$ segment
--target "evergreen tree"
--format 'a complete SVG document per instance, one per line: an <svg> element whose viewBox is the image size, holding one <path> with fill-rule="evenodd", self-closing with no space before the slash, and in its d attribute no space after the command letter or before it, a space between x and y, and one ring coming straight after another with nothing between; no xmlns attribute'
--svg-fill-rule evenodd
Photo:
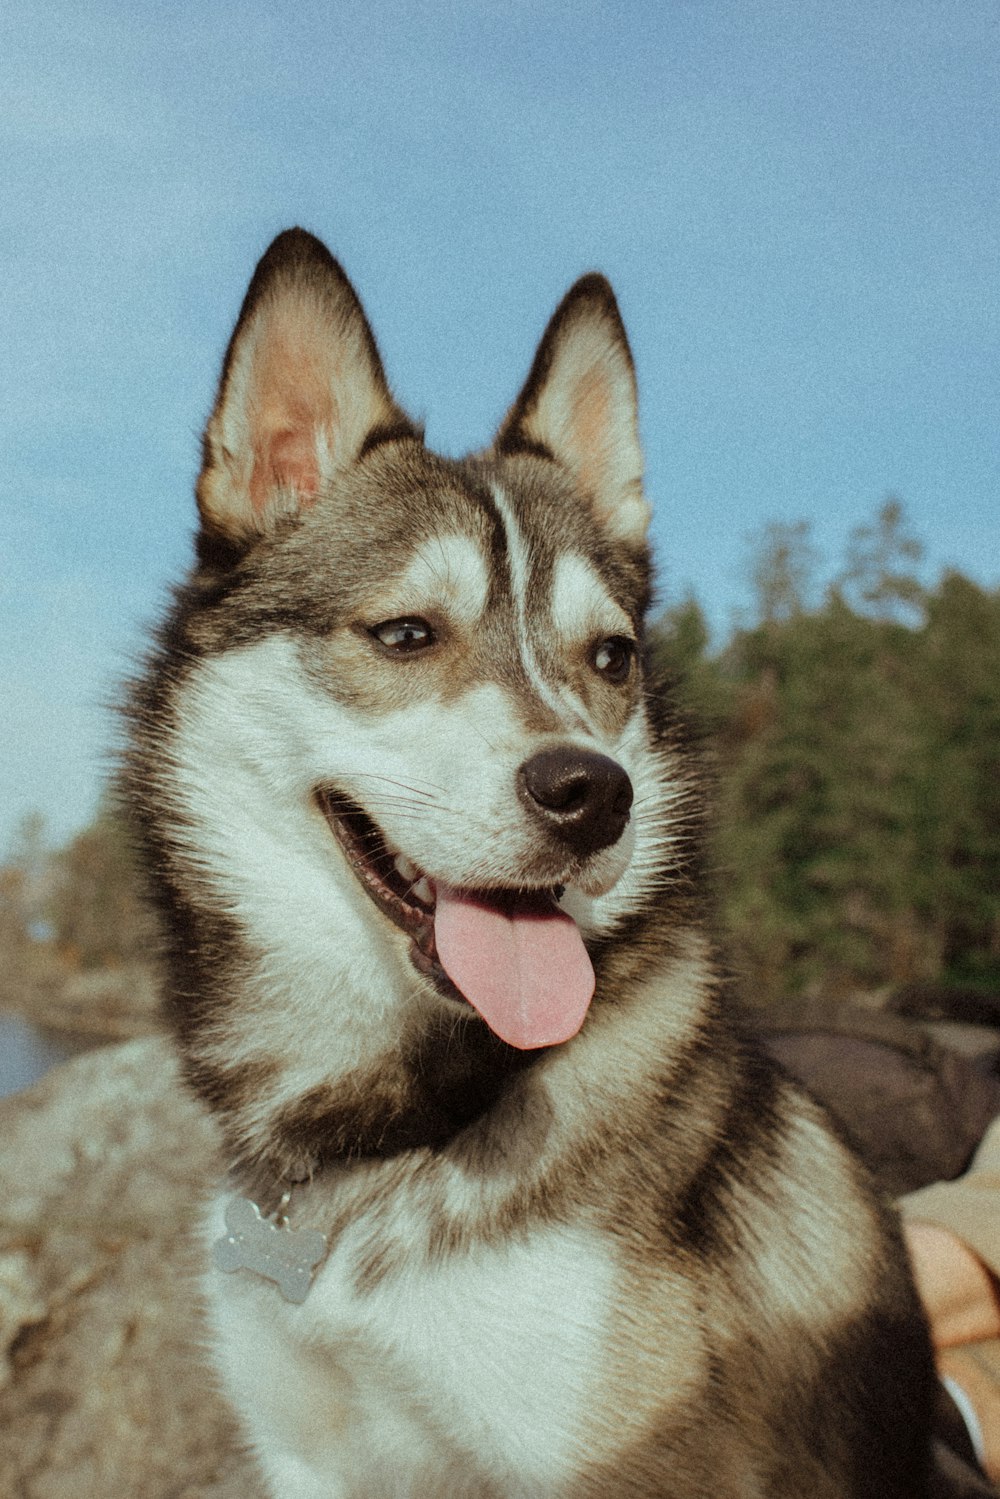
<svg viewBox="0 0 1000 1499"><path fill-rule="evenodd" d="M722 732L731 710L729 690L717 661L709 654L710 634L703 611L693 596L688 595L684 600L666 609L651 630L651 652L654 664L670 692L703 732L715 736Z"/></svg>
<svg viewBox="0 0 1000 1499"><path fill-rule="evenodd" d="M796 618L808 608L813 590L818 555L811 539L809 522L770 522L758 539L751 543L752 551L749 573L756 603L757 617L762 624L768 625Z"/></svg>
<svg viewBox="0 0 1000 1499"><path fill-rule="evenodd" d="M745 634L731 650L731 667L740 679L749 736L736 740L722 779L720 853L726 876L726 919L758 988L771 993L814 986L836 991L914 977L922 961L908 940L907 881L913 858L909 828L914 791L912 760L915 731L913 708L895 680L894 656L907 642L887 640L881 630L832 597L821 610L776 626L773 621Z"/></svg>
<svg viewBox="0 0 1000 1499"><path fill-rule="evenodd" d="M958 981L978 983L1000 992L1000 591L986 592L958 574L948 573L929 600L920 677L917 685L927 726L919 823L922 847L923 907L939 932L943 971Z"/></svg>
<svg viewBox="0 0 1000 1499"><path fill-rule="evenodd" d="M769 526L756 547L751 574L759 607L757 624L739 633L717 663L716 704L729 704L717 735L720 769L719 855L725 920L741 967L761 997L816 988L832 993L931 978L997 970L997 850L992 828L1000 828L996 771L998 658L993 601L962 580L945 580L940 600L927 594L911 570L921 555L898 501L887 501L872 524L852 533L847 566L819 608L810 608L813 558L806 527Z"/></svg>
<svg viewBox="0 0 1000 1499"><path fill-rule="evenodd" d="M921 618L926 599L924 590L914 570L924 557L923 545L909 533L903 505L898 498L890 497L882 505L873 524L857 526L849 538L846 566L835 587L849 599L858 612L880 619L894 619L912 623Z"/></svg>

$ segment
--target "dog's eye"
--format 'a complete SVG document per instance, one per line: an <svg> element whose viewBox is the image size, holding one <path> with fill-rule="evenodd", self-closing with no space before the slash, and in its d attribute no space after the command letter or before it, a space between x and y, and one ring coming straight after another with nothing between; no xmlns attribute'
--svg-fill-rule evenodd
<svg viewBox="0 0 1000 1499"><path fill-rule="evenodd" d="M384 622L371 629L370 634L382 645L397 652L412 653L425 649L435 642L434 631L424 619L405 617Z"/></svg>
<svg viewBox="0 0 1000 1499"><path fill-rule="evenodd" d="M613 636L598 642L593 654L593 662L597 671L609 681L615 684L622 684L629 678L636 652L635 643L626 637L620 636Z"/></svg>

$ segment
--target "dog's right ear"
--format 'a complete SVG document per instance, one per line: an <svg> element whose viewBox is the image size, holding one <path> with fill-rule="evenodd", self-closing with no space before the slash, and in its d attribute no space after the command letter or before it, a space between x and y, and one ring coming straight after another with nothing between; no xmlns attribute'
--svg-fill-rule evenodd
<svg viewBox="0 0 1000 1499"><path fill-rule="evenodd" d="M256 267L225 357L217 400L203 440L203 462L196 493L205 536L232 549L271 529L277 519L312 503L334 476L355 462L370 441L392 435L420 435L392 400L373 336L356 294L338 263L319 240L299 228L281 233Z"/></svg>

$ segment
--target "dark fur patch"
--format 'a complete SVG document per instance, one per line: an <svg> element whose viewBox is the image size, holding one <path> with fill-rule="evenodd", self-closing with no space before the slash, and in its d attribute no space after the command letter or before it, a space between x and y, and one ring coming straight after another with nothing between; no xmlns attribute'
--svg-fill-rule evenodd
<svg viewBox="0 0 1000 1499"><path fill-rule="evenodd" d="M825 1469L849 1473L844 1499L907 1499L926 1494L931 1471L927 1435L931 1428L934 1368L919 1306L901 1276L889 1283L892 1293L823 1348L823 1379L802 1402L785 1400L778 1429L804 1432L807 1446ZM800 1475L788 1473L787 1493Z"/></svg>
<svg viewBox="0 0 1000 1499"><path fill-rule="evenodd" d="M498 1039L476 1016L464 1021L435 1015L420 1034L387 1055L365 1075L350 1074L333 1085L316 1087L275 1118L272 1132L282 1151L307 1156L318 1169L339 1159L386 1158L415 1149L440 1146L456 1137L495 1106L508 1081L536 1063L538 1054L516 1050Z"/></svg>
<svg viewBox="0 0 1000 1499"><path fill-rule="evenodd" d="M715 1039L731 1057L718 1059L732 1090L714 1130L714 1148L688 1183L682 1197L671 1206L665 1228L680 1248L700 1258L739 1256L743 1247L730 1210L734 1188L750 1180L760 1179L762 1162L771 1162L785 1132L787 1113L782 1095L785 1084L767 1058L751 1047L741 1047L733 1058L733 1043L728 1033L721 1030Z"/></svg>
<svg viewBox="0 0 1000 1499"><path fill-rule="evenodd" d="M892 1297L818 1343L807 1323L785 1336L780 1347L770 1329L736 1347L718 1347L695 1398L666 1411L639 1440L621 1452L613 1465L602 1465L586 1473L578 1489L581 1499L640 1499L669 1494L672 1499L704 1499L711 1495L766 1495L768 1499L801 1499L806 1493L818 1499L927 1499L933 1364L919 1314L900 1276Z"/></svg>

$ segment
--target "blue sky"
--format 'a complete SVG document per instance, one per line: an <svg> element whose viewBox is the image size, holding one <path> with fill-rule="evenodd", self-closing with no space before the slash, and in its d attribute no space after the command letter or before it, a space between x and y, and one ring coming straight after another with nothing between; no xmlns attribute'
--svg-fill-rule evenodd
<svg viewBox="0 0 1000 1499"><path fill-rule="evenodd" d="M198 442L226 340L254 263L276 231L299 222L322 236L345 265L368 308L397 397L426 422L429 442L452 454L484 443L519 386L548 315L575 276L596 266L613 279L636 356L663 598L696 592L720 632L747 603L747 539L771 520L810 520L816 545L834 567L850 532L894 492L928 551L928 576L950 564L993 586L1000 582L998 471L1000 399L1000 12L994 0L614 0L431 0L272 4L71 4L8 0L0 17L0 492L4 751L0 757L0 847L25 811L41 809L59 839L90 817L115 731L107 703L189 551Z"/></svg>

